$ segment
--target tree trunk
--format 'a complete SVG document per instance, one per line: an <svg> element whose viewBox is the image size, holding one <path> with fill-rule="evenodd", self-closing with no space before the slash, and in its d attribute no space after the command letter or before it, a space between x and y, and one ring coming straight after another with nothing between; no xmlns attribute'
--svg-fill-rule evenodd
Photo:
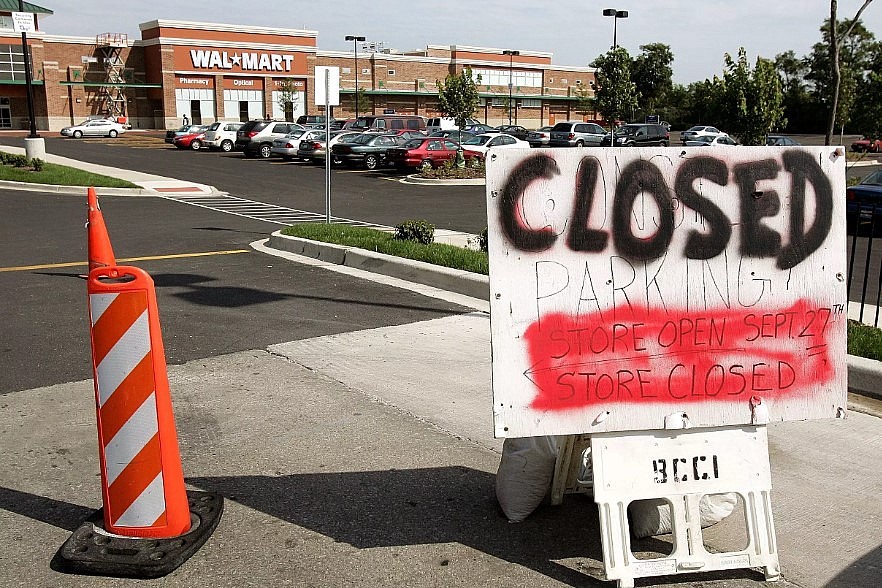
<svg viewBox="0 0 882 588"><path fill-rule="evenodd" d="M841 74L839 62L839 45L837 37L837 0L831 0L830 33L830 60L833 76L833 84L829 117L825 139L825 146L831 145L835 124L841 78Z"/></svg>

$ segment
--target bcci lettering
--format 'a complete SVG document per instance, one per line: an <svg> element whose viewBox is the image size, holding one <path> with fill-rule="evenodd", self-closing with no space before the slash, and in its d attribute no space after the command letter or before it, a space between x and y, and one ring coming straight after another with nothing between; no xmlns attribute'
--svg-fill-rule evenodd
<svg viewBox="0 0 882 588"><path fill-rule="evenodd" d="M227 51L207 50L197 50L190 50L191 60L194 68L221 69L232 69L236 66L243 70L264 71L291 71L291 66L294 56L289 54L262 53L252 52L237 52L229 56Z"/></svg>

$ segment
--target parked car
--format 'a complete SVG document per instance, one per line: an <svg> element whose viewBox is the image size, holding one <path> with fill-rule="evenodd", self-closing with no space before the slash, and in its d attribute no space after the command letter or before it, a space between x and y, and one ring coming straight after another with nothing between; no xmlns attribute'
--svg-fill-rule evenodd
<svg viewBox="0 0 882 588"><path fill-rule="evenodd" d="M426 132L430 135L438 131L453 130L459 130L454 117L432 117L427 120L426 125ZM473 125L481 125L480 121L470 118L466 120L466 126Z"/></svg>
<svg viewBox="0 0 882 588"><path fill-rule="evenodd" d="M62 136L77 138L88 136L104 136L112 138L126 132L125 126L111 119L94 119L92 120L87 120L77 125L62 128L60 132Z"/></svg>
<svg viewBox="0 0 882 588"><path fill-rule="evenodd" d="M326 117L323 115L301 115L296 119L296 123L304 127L313 128L319 128L324 129L326 126ZM329 124L333 125L336 120L332 117Z"/></svg>
<svg viewBox="0 0 882 588"><path fill-rule="evenodd" d="M680 133L681 143L685 145L687 141L703 137L712 137L725 134L715 127L709 126L700 126L694 126Z"/></svg>
<svg viewBox="0 0 882 588"><path fill-rule="evenodd" d="M854 152L864 152L877 153L882 151L882 140L878 139L872 139L865 137L856 141L851 144L851 150Z"/></svg>
<svg viewBox="0 0 882 588"><path fill-rule="evenodd" d="M602 142L606 132L601 126L595 123L587 123L579 121L564 121L555 124L550 133L550 137L548 145L554 147L570 147L599 146Z"/></svg>
<svg viewBox="0 0 882 588"><path fill-rule="evenodd" d="M307 132L322 133L315 129L308 129L300 128L291 131L291 132L281 137L273 139L271 149L271 157L275 156L280 157L285 161L291 161L297 157L300 142Z"/></svg>
<svg viewBox="0 0 882 588"><path fill-rule="evenodd" d="M543 126L534 131L530 131L527 136L526 139L532 147L543 147L548 146L550 139L550 133L554 126L549 125L547 126Z"/></svg>
<svg viewBox="0 0 882 588"><path fill-rule="evenodd" d="M465 126L463 130L471 132L475 134L484 134L492 132L498 132L498 129L489 125L481 123L471 124Z"/></svg>
<svg viewBox="0 0 882 588"><path fill-rule="evenodd" d="M244 123L237 132L236 139L236 148L244 153L245 157L249 158L258 156L265 159L269 158L272 154L272 143L274 139L283 137L294 130L305 129L300 124L290 122L266 120L253 120Z"/></svg>
<svg viewBox="0 0 882 588"><path fill-rule="evenodd" d="M476 159L479 160L484 160L489 152L493 150L507 148L514 148L518 147L529 148L530 144L511 135L503 133L496 134L481 134L467 141L462 144L465 159L469 161Z"/></svg>
<svg viewBox="0 0 882 588"><path fill-rule="evenodd" d="M167 130L165 135L164 142L169 144L173 144L175 138L191 133L192 131L203 125L191 125L187 124L177 129L171 129Z"/></svg>
<svg viewBox="0 0 882 588"><path fill-rule="evenodd" d="M615 130L615 146L627 147L644 146L663 146L665 147L669 145L669 134L666 128L660 124L636 124L625 124ZM602 141L601 145L610 146L613 135L607 133Z"/></svg>
<svg viewBox="0 0 882 588"><path fill-rule="evenodd" d="M527 137L530 131L524 127L519 125L501 125L496 129L500 132L509 134L519 139L523 140L527 140Z"/></svg>
<svg viewBox="0 0 882 588"><path fill-rule="evenodd" d="M768 135L766 138L766 146L798 146L802 144L788 136L780 135Z"/></svg>
<svg viewBox="0 0 882 588"><path fill-rule="evenodd" d="M846 214L849 226L854 226L855 222L862 224L873 222L875 217L877 224L882 216L882 170L877 170L868 174L857 185L846 187Z"/></svg>
<svg viewBox="0 0 882 588"><path fill-rule="evenodd" d="M405 115L386 114L382 115L367 115L358 117L354 124L351 126L352 130L358 130L364 132L390 132L405 129L422 131L426 129L426 119L421 116L413 115Z"/></svg>
<svg viewBox="0 0 882 588"><path fill-rule="evenodd" d="M685 144L687 146L736 146L737 144L730 136L724 133L716 136L706 136L695 139L688 140Z"/></svg>
<svg viewBox="0 0 882 588"><path fill-rule="evenodd" d="M348 130L336 133L333 133L330 141L330 148L333 149L333 146L337 144L345 144L353 141L363 133ZM319 162L323 162L327 155L327 145L324 151L316 150L313 156L314 161ZM332 153L331 165L339 165L343 163L342 159L337 155Z"/></svg>
<svg viewBox="0 0 882 588"><path fill-rule="evenodd" d="M299 136L299 141L294 142L295 146L294 150L292 154L287 154L283 157L287 160L297 159L305 161L309 161L313 155L304 153L301 150L301 146L304 142L321 141L325 140L326 134L324 130L314 129L308 129ZM273 148L275 153L276 145L276 140Z"/></svg>
<svg viewBox="0 0 882 588"><path fill-rule="evenodd" d="M389 163L400 169L409 167L413 168L427 165L431 167L437 167L445 162L455 158L460 145L453 140L440 137L413 138L400 147L388 149L387 156Z"/></svg>
<svg viewBox="0 0 882 588"><path fill-rule="evenodd" d="M385 164L387 160L387 150L404 144L407 140L399 135L363 133L350 142L337 144L332 146L332 153L339 158L345 164L350 166L359 164L370 170L374 170Z"/></svg>
<svg viewBox="0 0 882 588"><path fill-rule="evenodd" d="M407 140L417 138L423 138L427 136L425 132L416 130L400 129L393 131L388 131L380 134L388 134L397 135L402 137Z"/></svg>
<svg viewBox="0 0 882 588"><path fill-rule="evenodd" d="M210 150L220 150L226 152L234 151L236 138L236 133L244 123L238 122L224 122L218 121L209 126L205 134L204 143Z"/></svg>
<svg viewBox="0 0 882 588"><path fill-rule="evenodd" d="M202 125L195 128L191 128L187 134L175 137L173 144L178 149L189 149L197 151L203 146L205 134L209 126Z"/></svg>
<svg viewBox="0 0 882 588"><path fill-rule="evenodd" d="M477 134L467 131L461 131L458 129L448 129L446 130L436 131L428 135L431 137L438 137L449 138L459 142L465 141L474 137Z"/></svg>
<svg viewBox="0 0 882 588"><path fill-rule="evenodd" d="M330 128L331 132L343 130L348 130L355 123L356 119L352 118L343 120L337 119L331 121Z"/></svg>

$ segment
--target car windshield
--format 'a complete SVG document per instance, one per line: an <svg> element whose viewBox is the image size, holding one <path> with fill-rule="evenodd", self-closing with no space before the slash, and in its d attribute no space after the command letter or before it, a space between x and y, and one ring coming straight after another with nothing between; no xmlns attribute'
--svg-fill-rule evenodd
<svg viewBox="0 0 882 588"><path fill-rule="evenodd" d="M409 149L417 149L422 145L423 141L422 139L411 139L404 144L402 148Z"/></svg>
<svg viewBox="0 0 882 588"><path fill-rule="evenodd" d="M617 135L634 135L637 131L639 127L625 126L621 126L616 132Z"/></svg>
<svg viewBox="0 0 882 588"><path fill-rule="evenodd" d="M350 141L351 143L358 144L366 144L379 135L372 134L360 134Z"/></svg>
<svg viewBox="0 0 882 588"><path fill-rule="evenodd" d="M298 138L302 135L303 135L305 131L301 129L297 129L297 130L292 131L285 135L285 138Z"/></svg>
<svg viewBox="0 0 882 588"><path fill-rule="evenodd" d="M351 143L355 142L355 139L363 135L359 133L351 133L344 135L340 136L337 140L338 143Z"/></svg>
<svg viewBox="0 0 882 588"><path fill-rule="evenodd" d="M705 126L695 126L690 128L685 132L699 132L705 130Z"/></svg>
<svg viewBox="0 0 882 588"><path fill-rule="evenodd" d="M871 173L862 180L859 184L866 185L872 185L877 186L882 185L882 170L878 170Z"/></svg>
<svg viewBox="0 0 882 588"><path fill-rule="evenodd" d="M471 138L467 140L462 143L464 145L469 145L478 146L486 144L492 138L488 136L480 135Z"/></svg>

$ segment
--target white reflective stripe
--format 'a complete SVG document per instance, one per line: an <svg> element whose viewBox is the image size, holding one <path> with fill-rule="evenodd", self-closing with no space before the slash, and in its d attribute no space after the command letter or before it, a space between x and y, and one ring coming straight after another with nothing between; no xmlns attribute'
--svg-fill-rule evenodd
<svg viewBox="0 0 882 588"><path fill-rule="evenodd" d="M90 303L91 323L94 326L100 317L106 311L109 306L118 295L118 293L105 293L103 294L94 294L90 295Z"/></svg>
<svg viewBox="0 0 882 588"><path fill-rule="evenodd" d="M115 435L105 446L105 466L108 485L112 484L123 470L158 432L158 421L156 407L155 392L151 394Z"/></svg>
<svg viewBox="0 0 882 588"><path fill-rule="evenodd" d="M113 393L121 383L150 351L148 312L146 309L124 335L117 342L97 367L99 406L103 406L106 401Z"/></svg>
<svg viewBox="0 0 882 588"><path fill-rule="evenodd" d="M164 486L161 471L144 491L116 521L112 522L114 526L123 527L142 527L152 525L165 511Z"/></svg>

